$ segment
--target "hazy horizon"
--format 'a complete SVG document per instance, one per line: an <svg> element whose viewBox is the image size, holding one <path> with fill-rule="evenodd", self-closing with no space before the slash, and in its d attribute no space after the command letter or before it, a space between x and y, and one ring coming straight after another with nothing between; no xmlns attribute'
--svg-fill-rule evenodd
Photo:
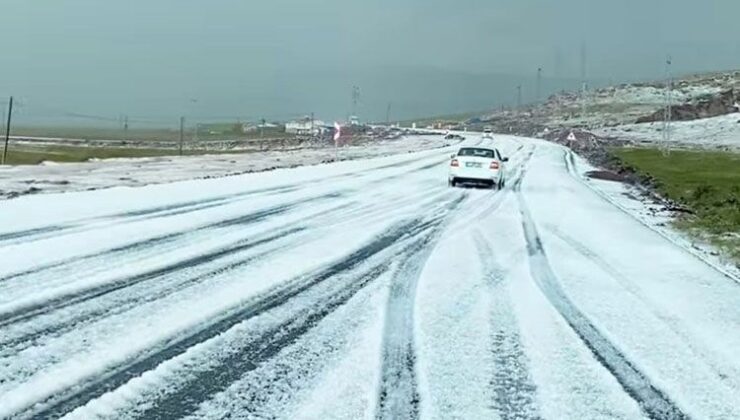
<svg viewBox="0 0 740 420"><path fill-rule="evenodd" d="M113 124L124 115L141 124L175 125L180 114L194 121L241 119L286 119L311 113L328 120L342 118L351 112L351 88L356 84L361 90L358 113L363 120L384 120L388 103L392 103L392 120L475 111L516 103L515 85L522 84L524 101L534 100L536 68L543 67L542 97L556 90L577 88L581 79L581 49L586 46L586 79L592 84L663 78L666 55L672 55L674 74L740 68L740 45L733 30L734 17L740 15L740 1L712 0L699 3L687 0L644 2L633 0L618 2L559 1L471 0L448 2L437 0L354 2L326 0L309 3L284 0L266 2L170 0L101 3L93 0L7 0L0 21L3 38L11 41L0 55L0 96L16 96L19 106L14 114L18 124L65 121Z"/></svg>

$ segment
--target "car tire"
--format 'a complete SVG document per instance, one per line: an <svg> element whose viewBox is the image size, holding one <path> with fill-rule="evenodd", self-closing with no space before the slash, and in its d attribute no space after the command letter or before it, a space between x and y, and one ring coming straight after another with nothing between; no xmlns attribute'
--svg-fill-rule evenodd
<svg viewBox="0 0 740 420"><path fill-rule="evenodd" d="M458 185L457 184L455 180L453 179L448 181L448 186L454 188Z"/></svg>

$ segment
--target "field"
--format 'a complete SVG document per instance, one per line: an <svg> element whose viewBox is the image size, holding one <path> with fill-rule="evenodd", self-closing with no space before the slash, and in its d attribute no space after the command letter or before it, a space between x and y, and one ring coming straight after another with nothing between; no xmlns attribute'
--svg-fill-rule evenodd
<svg viewBox="0 0 740 420"><path fill-rule="evenodd" d="M165 128L144 128L125 130L115 127L54 127L50 126L28 127L14 127L11 135L15 137L62 139L66 140L46 142L35 140L23 141L11 140L6 164L17 165L37 164L44 161L65 162L81 162L93 159L153 157L178 155L179 131ZM232 150L222 147L223 143L239 142L248 149L261 148L262 142L281 141L280 145L294 137L285 135L281 128L269 128L262 132L254 131L247 133L236 132L234 124L208 125L208 130L201 129L197 134L193 129L184 132L184 155L231 153L243 153L249 150L236 149Z"/></svg>
<svg viewBox="0 0 740 420"><path fill-rule="evenodd" d="M21 148L17 146L11 146L8 152L7 164L16 165L34 165L44 161L65 162L83 162L92 159L125 158L134 158L178 155L178 151L173 149L141 148L106 147L91 147L85 146L81 147L57 145L52 145L41 148ZM204 152L186 150L184 154L201 154Z"/></svg>
<svg viewBox="0 0 740 420"><path fill-rule="evenodd" d="M64 126L14 126L11 135L16 136L61 138L93 140L145 141L179 141L179 130L175 128L133 128L125 131L120 127L86 127ZM256 131L245 133L238 131L234 123L225 123L223 124L212 124L202 127L196 135L194 127L187 127L184 134L186 140L196 138L201 140L230 138L247 139L253 139L263 137L285 136L282 128L268 128L262 132Z"/></svg>
<svg viewBox="0 0 740 420"><path fill-rule="evenodd" d="M178 156L178 150L173 148L116 147L75 146L57 145L50 145L41 147L27 147L11 146L8 151L7 165L36 165L44 161L61 162L85 162L93 159L138 158L164 156ZM251 149L238 149L226 150L204 149L185 149L182 154L188 156L210 154L208 155L243 153L249 153L255 151Z"/></svg>
<svg viewBox="0 0 740 420"><path fill-rule="evenodd" d="M740 258L740 154L736 153L715 151L673 151L667 156L657 149L639 148L612 149L612 153L624 167L630 168L639 174L651 178L658 193L687 207L693 214L688 214L676 222L676 226L707 238L713 243L726 251L735 258Z"/></svg>

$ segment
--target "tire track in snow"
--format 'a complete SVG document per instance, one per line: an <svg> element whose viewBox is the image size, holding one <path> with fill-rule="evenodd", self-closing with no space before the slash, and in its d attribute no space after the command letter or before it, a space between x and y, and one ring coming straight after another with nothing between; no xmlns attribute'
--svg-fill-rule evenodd
<svg viewBox="0 0 740 420"><path fill-rule="evenodd" d="M475 244L486 275L491 296L492 348L494 364L494 375L490 383L493 393L493 405L503 420L538 420L542 418L536 403L537 389L530 376L527 359L522 348L517 321L505 290L501 287L506 277L506 272L494 262L494 255L490 245L480 232L476 231L474 235Z"/></svg>
<svg viewBox="0 0 740 420"><path fill-rule="evenodd" d="M440 222L420 245L417 251L404 260L392 279L387 306L383 340L381 381L376 412L376 419L414 419L419 417L420 396L417 389L416 368L416 358L413 335L414 323L414 305L418 280L425 263L432 251L434 243L446 224L447 219L467 197L466 193L449 204L440 218Z"/></svg>
<svg viewBox="0 0 740 420"><path fill-rule="evenodd" d="M341 196L335 193L318 196L294 201L211 223L189 230L166 234L102 251L32 268L0 279L0 285L12 281L16 283L31 282L38 283L40 278L65 278L71 275L78 279L86 275L92 277L104 271L107 264L118 265L133 263L150 256L155 252L159 255L165 252L181 248L200 235L210 234L213 230L254 225L273 217L288 213L304 205L320 201L334 199ZM10 311L0 309L0 326L6 325L17 316L26 319L24 313L33 316L47 312L44 307L50 303L54 310L67 299L77 299L79 295L90 295L94 298L99 296L98 292L104 292L108 287L112 291L118 290L120 285L124 287L138 283L145 274L132 276L89 288L83 288L67 293L61 293L60 297L55 296L43 302L35 301L26 305L18 305ZM170 266L155 270L152 275L162 276L170 272L183 270L192 266L190 260L175 262ZM310 215L301 222L317 218L344 208L351 204L345 203ZM290 227L295 227L299 223L295 223Z"/></svg>
<svg viewBox="0 0 740 420"><path fill-rule="evenodd" d="M732 382L734 388L740 388L738 380L740 376L736 369L732 369L732 373L727 371L728 367L721 367L714 358L714 352L701 344L701 340L698 341L678 323L672 315L654 306L648 299L643 296L637 283L622 273L603 258L592 251L584 244L555 226L544 227L568 246L601 269L623 287L636 299L640 302L647 311L665 324L669 330L682 339L684 345L703 360L714 372L716 376L726 382Z"/></svg>
<svg viewBox="0 0 740 420"><path fill-rule="evenodd" d="M265 188L174 204L160 206L81 219L69 222L10 232L0 234L0 246L10 245L41 240L64 234L81 232L92 229L91 225L97 222L127 223L158 218L175 216L230 204L257 195L265 194L272 195L292 192L309 185L326 183L347 176L349 174L341 174L303 182L296 185L281 186ZM358 177L363 177L378 170L409 166L425 159L417 157L396 163L368 169L350 175ZM385 180L399 176L395 174L381 178ZM424 169L437 165L436 160L434 164L424 165ZM419 169L411 169L409 173Z"/></svg>
<svg viewBox="0 0 740 420"><path fill-rule="evenodd" d="M32 325L24 329L23 334L0 338L0 358L9 351L16 353L32 345L36 345L38 340L56 337L73 330L81 328L98 320L120 314L130 310L138 306L158 300L170 295L198 285L208 280L246 266L269 255L285 251L287 247L283 246L257 253L241 259L212 267L210 263L205 271L187 275L182 278L168 278L164 287L159 288L153 287L142 294L115 296L117 291L110 294L108 301L96 303L93 307L75 308L70 317L61 316L58 312L44 325L40 328L36 328ZM305 228L298 227L284 230L272 235L252 240L252 246L243 251L258 249L277 241L281 241L303 232ZM213 262L218 262L220 258L216 258Z"/></svg>
<svg viewBox="0 0 740 420"><path fill-rule="evenodd" d="M285 348L290 346L315 327L326 317L348 301L361 290L376 280L389 270L393 261L386 259L361 272L341 280L343 284L338 288L327 285L330 290L322 297L307 303L303 307L291 308L292 315L259 334L255 340L251 341L238 351L219 361L216 367L192 374L185 386L159 400L151 402L151 407L136 414L136 418L147 419L160 419L181 418L193 414L203 402L207 401L275 356ZM248 400L244 410L250 412L263 412L261 406L264 399L261 393L270 391L255 389L239 396ZM401 250L398 255L403 258L408 255L408 250Z"/></svg>
<svg viewBox="0 0 740 420"><path fill-rule="evenodd" d="M128 223L185 214L230 204L251 196L268 193L278 193L294 191L297 187L277 187L250 191L188 202L120 213L76 220L71 222L0 234L0 246L36 241L63 234L77 233L96 228L95 222Z"/></svg>
<svg viewBox="0 0 740 420"><path fill-rule="evenodd" d="M434 219L430 221L413 220L390 229L387 233L335 263L313 273L292 280L225 313L223 317L194 328L190 334L171 338L165 341L163 347L154 349L147 353L142 354L128 363L123 364L62 393L51 396L47 401L29 408L19 417L59 417L116 388L147 371L151 370L161 363L186 352L189 348L214 337L226 331L241 322L283 304L292 298L339 274L350 271L358 266L364 261L381 252L404 238L412 237L434 225Z"/></svg>
<svg viewBox="0 0 740 420"><path fill-rule="evenodd" d="M222 228L244 223L248 221L257 222L269 216L285 213L292 210L299 205L321 200L340 197L344 191L343 190L278 205L242 216L206 225L187 231L162 235L113 248L92 254L67 259L53 263L38 266L0 278L0 283L36 274L45 270L51 270L61 268L75 264L82 264L104 257L117 259L134 252L140 252L156 248L161 252L161 246L168 244L175 246L176 242L197 233L210 229ZM162 206L149 209L120 213L115 215L98 217L90 220L104 220L127 216L137 216L157 214L157 217L167 217L177 215L172 213L160 215L161 212L186 208L189 212L202 210L235 202L237 198L247 197L263 193L276 192L290 192L299 188L291 186L255 190L242 193L168 206ZM48 231L66 230L68 227L52 226L47 228L41 228L7 234L13 238L25 236L25 232L37 232L42 233ZM439 165L442 161L434 161L433 163L401 173L405 174L428 170ZM384 176L378 180L368 182L370 186L384 182L399 175ZM402 162L403 167L420 161L417 159L412 159ZM191 208L194 206L217 201L217 204L204 207ZM326 178L307 183L326 182ZM28 239L33 240L46 239L46 237ZM387 165L389 169L396 165ZM73 227L82 222L75 222ZM1 243L4 235L0 235Z"/></svg>
<svg viewBox="0 0 740 420"><path fill-rule="evenodd" d="M37 274L44 271L52 270L77 264L83 264L97 260L104 257L112 258L116 260L133 253L150 250L155 248L161 253L161 247L167 244L171 244L195 234L214 229L224 228L235 225L244 225L260 222L272 216L276 216L291 211L297 206L306 202L299 201L272 207L212 223L192 229L158 236L134 242L91 254L71 258L49 264L37 266L30 269L8 275L0 279L0 283L15 280L23 281L22 278Z"/></svg>
<svg viewBox="0 0 740 420"><path fill-rule="evenodd" d="M269 238L256 241L250 240L242 240L230 245L196 256L184 259L165 266L132 276L123 277L112 281L65 293L61 293L43 301L36 301L6 313L0 313L0 327L23 321L67 307L83 303L140 283L159 279L182 270L190 269L209 264L213 261L251 248L266 242Z"/></svg>
<svg viewBox="0 0 740 420"><path fill-rule="evenodd" d="M0 234L0 243L5 242L13 241L13 240L27 237L31 237L58 232L61 232L71 228L75 225L52 225L48 226L17 231Z"/></svg>
<svg viewBox="0 0 740 420"><path fill-rule="evenodd" d="M545 296L593 354L596 360L601 364L613 375L623 388L639 405L651 419L680 420L689 418L671 399L654 385L645 374L639 371L614 344L603 335L568 297L562 289L556 276L550 266L535 224L521 192L518 196L523 223L523 229L530 258L530 267L533 277Z"/></svg>
<svg viewBox="0 0 740 420"><path fill-rule="evenodd" d="M119 259L132 252L151 249L161 253L163 243L177 242L177 238L188 237L195 232L205 231L239 224L244 225L258 223L272 216L283 214L299 206L310 202L339 197L335 192L304 200L300 200L281 206L277 206L238 217L212 223L194 230L165 235L137 242L92 255L79 257L70 261L66 261L16 274L0 280L9 280L22 276L28 276L28 279L35 280L34 274L47 270L64 266L65 272L72 270L78 271L84 268L75 266L89 261L97 266L101 264L100 258L104 257L114 260ZM154 277L162 277L207 263L209 258L221 258L231 253L210 253L204 258L193 258L162 269L84 291L80 295L68 294L52 301L41 302L17 312L13 315L0 314L0 326L22 321L73 305L79 304L140 283L142 281L154 280ZM302 223L323 217L350 206L352 201L311 215L297 223L287 225L283 234L297 233L296 228L306 228ZM381 209L392 208L398 204L397 200L391 205L381 205L379 209L368 209L377 214ZM344 215L339 220L334 216L331 220L332 224L349 218ZM233 252L244 251L238 244ZM351 217L359 217L360 213L350 213ZM89 318L83 312L80 317ZM256 245L261 245L265 241L259 241ZM46 277L52 274L44 273ZM65 266L75 263L70 267Z"/></svg>

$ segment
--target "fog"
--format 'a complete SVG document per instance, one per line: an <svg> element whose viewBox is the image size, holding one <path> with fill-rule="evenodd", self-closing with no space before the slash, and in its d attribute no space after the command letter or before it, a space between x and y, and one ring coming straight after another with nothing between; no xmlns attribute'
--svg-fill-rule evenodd
<svg viewBox="0 0 740 420"><path fill-rule="evenodd" d="M126 0L4 0L0 17L3 45L0 54L0 96L14 95L19 101L18 118L26 123L101 122L118 120L123 114L140 123L175 124L181 114L191 121L227 119L285 119L313 112L327 120L345 118L351 111L352 85L361 87L357 112L363 120L384 120L389 102L393 120L480 110L516 103L516 85L521 84L525 101L535 100L535 77L538 66L543 69L542 96L555 90L578 88L581 78L581 49L585 47L586 77L591 85L664 77L666 55L672 55L674 74L740 68L740 45L736 28L740 9L738 0L557 0L385 0L363 1L341 0L292 1L284 0Z"/></svg>

